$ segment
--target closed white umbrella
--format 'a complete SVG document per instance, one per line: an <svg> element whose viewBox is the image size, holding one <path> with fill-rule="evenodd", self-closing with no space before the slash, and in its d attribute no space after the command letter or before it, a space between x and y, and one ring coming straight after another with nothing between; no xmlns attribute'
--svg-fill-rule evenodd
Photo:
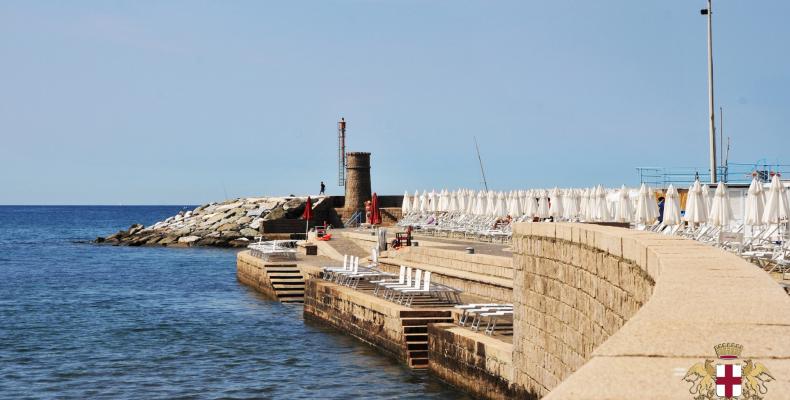
<svg viewBox="0 0 790 400"><path fill-rule="evenodd" d="M549 203L546 191L544 190L540 190L540 196L538 202L538 206L536 214L537 218L543 219L548 218L550 215Z"/></svg>
<svg viewBox="0 0 790 400"><path fill-rule="evenodd" d="M486 215L487 207L487 196L484 191L479 191L477 197L475 208L475 214L478 215Z"/></svg>
<svg viewBox="0 0 790 400"><path fill-rule="evenodd" d="M652 216L655 222L658 219L659 215L658 200L656 197L656 193L654 189L648 185L648 189L649 197L651 200L649 203Z"/></svg>
<svg viewBox="0 0 790 400"><path fill-rule="evenodd" d="M634 222L638 224L652 224L655 220L655 216L653 216L652 207L650 203L655 201L651 197L647 187L643 182L638 193L636 208L634 214Z"/></svg>
<svg viewBox="0 0 790 400"><path fill-rule="evenodd" d="M664 205L663 224L670 226L678 225L681 223L680 206L679 196L677 191L674 186L670 184L666 192Z"/></svg>
<svg viewBox="0 0 790 400"><path fill-rule="evenodd" d="M698 180L690 187L687 199L684 220L692 224L699 224L707 222L708 212L705 201L702 195L702 188L700 183Z"/></svg>
<svg viewBox="0 0 790 400"><path fill-rule="evenodd" d="M595 190L596 189L592 188L585 189L586 203L587 203L584 210L583 219L588 222L595 221L595 203L596 205L595 196Z"/></svg>
<svg viewBox="0 0 790 400"><path fill-rule="evenodd" d="M706 210L710 211L712 203L712 200L708 184L701 184L702 194L702 198L703 198L705 202L705 206Z"/></svg>
<svg viewBox="0 0 790 400"><path fill-rule="evenodd" d="M607 196L606 192L600 184L595 190L595 211L594 215L596 220L600 222L606 222L611 221L612 218L609 209L606 198Z"/></svg>
<svg viewBox="0 0 790 400"><path fill-rule="evenodd" d="M432 199L430 203L431 208L430 206L432 212L436 212L439 211L439 205L441 198L441 191L437 192L436 192L432 190L431 195L432 193Z"/></svg>
<svg viewBox="0 0 790 400"><path fill-rule="evenodd" d="M580 220L582 215L581 212L581 200L584 189L578 188L574 188L576 189L571 189L571 218L575 220Z"/></svg>
<svg viewBox="0 0 790 400"><path fill-rule="evenodd" d="M476 215L477 199L477 193L474 191L469 191L467 197L468 195L467 204L467 214L472 215Z"/></svg>
<svg viewBox="0 0 790 400"><path fill-rule="evenodd" d="M512 193L508 200L508 213L511 217L516 218L520 217L524 213L521 207L521 203L517 193Z"/></svg>
<svg viewBox="0 0 790 400"><path fill-rule="evenodd" d="M589 212L589 193L588 189L581 189L580 195L579 208L579 215L581 220L585 221L587 220L587 216Z"/></svg>
<svg viewBox="0 0 790 400"><path fill-rule="evenodd" d="M430 211L430 203L429 194L424 190L421 196L420 195L420 200L419 211L425 213Z"/></svg>
<svg viewBox="0 0 790 400"><path fill-rule="evenodd" d="M448 203L448 206L447 211L452 213L456 212L460 210L458 199L456 192L451 192L449 195L450 199Z"/></svg>
<svg viewBox="0 0 790 400"><path fill-rule="evenodd" d="M521 211L523 216L527 209L527 200L526 191L522 190L521 190L519 191L518 192L518 198L520 206Z"/></svg>
<svg viewBox="0 0 790 400"><path fill-rule="evenodd" d="M416 190L412 200L411 210L416 213L421 212L420 205L420 195L418 190Z"/></svg>
<svg viewBox="0 0 790 400"><path fill-rule="evenodd" d="M506 198L504 192L500 192L496 194L494 217L501 217L506 216L508 212Z"/></svg>
<svg viewBox="0 0 790 400"><path fill-rule="evenodd" d="M630 203L629 191L623 184L622 186L618 194L619 194L615 216L615 221L623 223L626 222L631 222L632 218L631 201Z"/></svg>
<svg viewBox="0 0 790 400"><path fill-rule="evenodd" d="M712 225L719 227L727 227L731 222L733 215L730 203L727 194L727 189L723 182L719 182L712 201L712 205L710 210L709 221Z"/></svg>
<svg viewBox="0 0 790 400"><path fill-rule="evenodd" d="M766 203L762 221L766 224L778 224L783 221L786 221L790 215L790 205L788 205L788 200L785 188L782 184L778 175L774 175L770 186L766 196Z"/></svg>
<svg viewBox="0 0 790 400"><path fill-rule="evenodd" d="M524 212L528 217L533 218L537 215L538 209L539 208L538 201L536 197L536 193L532 190L529 190L526 195L526 206Z"/></svg>
<svg viewBox="0 0 790 400"><path fill-rule="evenodd" d="M550 196L549 209L549 216L553 217L555 221L559 221L563 214L563 203L560 190L556 186L552 191Z"/></svg>
<svg viewBox="0 0 790 400"><path fill-rule="evenodd" d="M466 210L466 194L465 190L459 189L459 190L455 192L456 199L457 203L457 211L458 211L462 213Z"/></svg>
<svg viewBox="0 0 790 400"><path fill-rule="evenodd" d="M744 224L750 226L758 226L762 225L762 217L764 212L765 202L764 194L761 183L754 177L748 190L744 212Z"/></svg>
<svg viewBox="0 0 790 400"><path fill-rule="evenodd" d="M570 221L576 220L580 212L580 198L581 196L578 190L574 189L567 189L563 197L565 200L563 217L567 220Z"/></svg>
<svg viewBox="0 0 790 400"><path fill-rule="evenodd" d="M487 191L485 198L485 208L484 215L495 216L496 210L495 211L496 205L496 193L493 191Z"/></svg>
<svg viewBox="0 0 790 400"><path fill-rule="evenodd" d="M405 191L402 202L402 215L406 215L410 213L411 211L411 200L408 191Z"/></svg>

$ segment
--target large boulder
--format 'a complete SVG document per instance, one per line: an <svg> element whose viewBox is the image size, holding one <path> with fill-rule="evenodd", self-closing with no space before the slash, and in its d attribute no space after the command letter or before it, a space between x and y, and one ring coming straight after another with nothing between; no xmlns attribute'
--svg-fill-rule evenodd
<svg viewBox="0 0 790 400"><path fill-rule="evenodd" d="M238 231L228 230L226 231L222 231L220 235L220 237L225 238L229 238L229 240L235 239L241 237L241 235Z"/></svg>
<svg viewBox="0 0 790 400"><path fill-rule="evenodd" d="M240 239L235 239L228 242L229 247L239 248L243 248L247 247L250 243L250 241L246 238L238 238Z"/></svg>
<svg viewBox="0 0 790 400"><path fill-rule="evenodd" d="M173 232L172 231L172 235L180 237L181 236L187 236L191 234L192 231L193 230L188 227L185 227L178 229Z"/></svg>
<svg viewBox="0 0 790 400"><path fill-rule="evenodd" d="M226 223L222 225L221 225L216 228L216 230L221 232L228 231L234 231L239 229L239 224L235 223Z"/></svg>
<svg viewBox="0 0 790 400"><path fill-rule="evenodd" d="M141 224L134 224L132 225L131 225L127 232L128 235L133 235L139 232L144 229L144 226Z"/></svg>
<svg viewBox="0 0 790 400"><path fill-rule="evenodd" d="M265 221L282 219L286 218L287 214L287 213L282 207L278 207L276 208L271 210L263 219Z"/></svg>
<svg viewBox="0 0 790 400"><path fill-rule="evenodd" d="M283 210L287 213L287 218L292 219L298 218L303 214L306 202L300 199L296 198L286 202L283 206Z"/></svg>
<svg viewBox="0 0 790 400"><path fill-rule="evenodd" d="M177 243L179 238L178 236L168 235L159 241L158 244L162 245L166 245L165 246L170 244Z"/></svg>
<svg viewBox="0 0 790 400"><path fill-rule="evenodd" d="M248 227L251 229L259 230L262 222L264 220L261 218L257 218L251 222Z"/></svg>
<svg viewBox="0 0 790 400"><path fill-rule="evenodd" d="M248 228L244 228L240 230L240 234L245 237L252 237L259 236L259 232L257 230Z"/></svg>
<svg viewBox="0 0 790 400"><path fill-rule="evenodd" d="M195 242L196 242L202 238L198 236L183 236L185 237L181 237L178 239L178 243L190 245Z"/></svg>

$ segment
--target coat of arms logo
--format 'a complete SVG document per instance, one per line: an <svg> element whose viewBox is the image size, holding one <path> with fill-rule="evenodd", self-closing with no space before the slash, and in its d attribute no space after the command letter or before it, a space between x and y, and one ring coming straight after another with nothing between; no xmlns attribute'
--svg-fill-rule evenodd
<svg viewBox="0 0 790 400"><path fill-rule="evenodd" d="M751 359L745 359L741 362L737 361L741 355L744 346L734 343L723 343L713 347L720 362L715 364L713 359L707 359L703 362L694 364L684 376L683 380L692 384L689 390L690 394L694 395L693 400L712 400L727 399L750 400L761 400L767 392L766 383L775 379L763 364L755 362Z"/></svg>

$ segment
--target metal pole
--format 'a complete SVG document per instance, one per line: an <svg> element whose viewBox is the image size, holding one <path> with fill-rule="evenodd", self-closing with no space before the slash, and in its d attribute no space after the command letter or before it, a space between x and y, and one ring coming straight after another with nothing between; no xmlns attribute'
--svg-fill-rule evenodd
<svg viewBox="0 0 790 400"><path fill-rule="evenodd" d="M476 139L477 138L473 136L473 137L475 144L477 155L479 162L484 185L486 192L488 192L488 189L487 182L483 166L482 157L481 159L478 143Z"/></svg>
<svg viewBox="0 0 790 400"><path fill-rule="evenodd" d="M720 107L720 111L719 118L720 116L719 135L719 140L718 144L719 148L719 162L722 169L721 172L722 176L719 179L726 183L728 179L724 162L724 152L723 129L723 109L724 108Z"/></svg>
<svg viewBox="0 0 790 400"><path fill-rule="evenodd" d="M710 163L711 183L717 183L716 158L715 116L714 101L713 59L712 34L712 0L708 0L707 18L708 26L708 76L709 98L709 130L710 152Z"/></svg>

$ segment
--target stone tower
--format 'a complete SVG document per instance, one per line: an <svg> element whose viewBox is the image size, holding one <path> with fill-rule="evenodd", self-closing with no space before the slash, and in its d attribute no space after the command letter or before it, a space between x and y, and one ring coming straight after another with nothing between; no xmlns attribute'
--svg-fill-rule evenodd
<svg viewBox="0 0 790 400"><path fill-rule="evenodd" d="M348 152L346 156L346 173L344 209L349 215L358 210L364 210L364 202L371 199L370 152Z"/></svg>

